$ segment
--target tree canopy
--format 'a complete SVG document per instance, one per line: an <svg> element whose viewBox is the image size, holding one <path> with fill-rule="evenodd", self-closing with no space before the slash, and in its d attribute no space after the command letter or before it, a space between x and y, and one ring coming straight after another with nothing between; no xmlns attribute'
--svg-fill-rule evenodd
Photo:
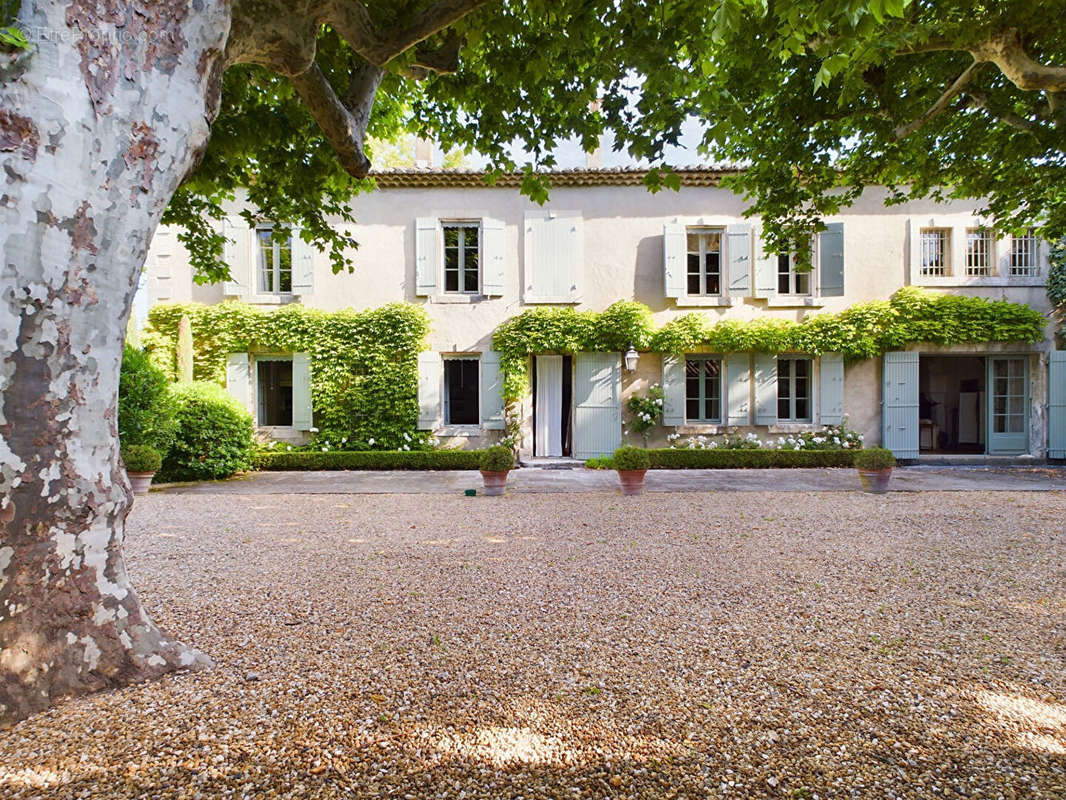
<svg viewBox="0 0 1066 800"><path fill-rule="evenodd" d="M435 137L446 148L480 152L489 160L488 179L502 171L525 170L524 192L540 202L548 196L554 146L573 136L591 151L602 133L610 133L616 148L650 164L649 189L678 186L663 149L678 142L685 119L695 117L704 124L703 156L747 167L724 182L751 199L751 212L766 219L771 247L786 250L873 183L889 187L891 202L917 197L983 198L990 221L1004 231L1035 223L1049 239L1066 234L1066 36L1058 23L1066 11L1064 0L973 2L962 0L724 0L711 4L666 0L651 5L637 0L516 0L475 2L445 28L388 62L381 76L366 134L384 141L408 131ZM221 108L203 164L174 198L165 221L183 223L190 232L197 267L206 279L220 277L222 240L209 221L222 215L219 202L240 186L247 186L252 204L264 218L299 222L308 237L329 248L335 270L346 266L344 249L357 243L325 222L330 215L351 221L349 197L372 186L343 150L308 96L305 76L285 78L263 66L239 64L225 74ZM318 35L313 63L338 97L348 93L366 62L332 26L324 25ZM383 27L410 11L404 3L375 3L368 12ZM514 144L530 154L529 163L515 163Z"/></svg>

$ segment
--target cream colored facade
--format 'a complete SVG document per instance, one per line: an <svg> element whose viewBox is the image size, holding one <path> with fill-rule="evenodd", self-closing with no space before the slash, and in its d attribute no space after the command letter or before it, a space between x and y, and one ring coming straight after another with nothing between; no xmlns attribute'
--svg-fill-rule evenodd
<svg viewBox="0 0 1066 800"><path fill-rule="evenodd" d="M1044 243L1037 243L1031 275L1011 275L1011 241L990 241L988 276L967 276L967 231L980 227L970 204L926 202L884 206L884 191L870 188L856 204L826 223L842 223L843 287L827 297L816 269L808 296L778 295L765 284L778 265L761 252L758 221L743 218L743 199L717 186L714 170L686 171L682 190L651 194L639 183L640 173L614 170L582 170L556 175L549 202L540 207L521 195L515 186L485 187L477 175L427 171L381 175L380 189L352 200L356 223L347 230L359 243L353 273L333 274L326 256L312 251L294 253L293 284L304 288L283 294L256 291L255 233L237 226L227 231L241 241L227 252L235 283L198 286L193 283L188 257L170 230L160 230L149 255L145 292L150 303L196 301L213 304L232 297L269 307L295 301L326 310L374 308L396 300L423 304L431 317L431 353L479 355L491 352L492 333L500 323L545 300L581 310L601 310L618 300L633 299L650 307L657 325L697 310L715 320L769 317L799 321L811 313L840 311L859 302L887 298L903 286L924 285L938 290L1025 303L1042 312L1050 312L1046 294L1047 255ZM669 296L670 231L722 233L721 296ZM986 359L997 354L1023 357L1027 384L1026 452L1039 458L1047 454L1049 323L1048 338L1036 347L982 345L950 350ZM870 444L881 440L884 373L880 358L849 366L843 374L843 412ZM468 294L444 290L441 221L467 221L481 226L480 290ZM820 362L812 361L810 421L759 425L750 410L748 428L764 434L816 428L822 423ZM662 358L643 352L634 373L621 369L619 402L663 378ZM942 231L944 277L921 274L923 231ZM482 425L448 425L441 420L436 432L465 446L481 444L501 434ZM534 399L525 404L524 449L533 448ZM542 271L561 261L568 263L551 290L543 290ZM745 258L748 282L729 290L728 261L739 271ZM727 427L724 411L722 424L683 424L680 432L713 433ZM755 373L751 373L750 407L758 405ZM660 446L673 426L658 431L651 442ZM947 419L924 435L937 436L948 426ZM945 353L922 346L922 358ZM934 378L926 378L927 392L934 391Z"/></svg>

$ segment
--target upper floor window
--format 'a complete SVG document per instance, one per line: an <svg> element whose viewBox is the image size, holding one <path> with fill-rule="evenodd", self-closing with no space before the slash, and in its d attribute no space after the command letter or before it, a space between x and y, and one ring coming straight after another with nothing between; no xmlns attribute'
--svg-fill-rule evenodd
<svg viewBox="0 0 1066 800"><path fill-rule="evenodd" d="M995 242L991 230L986 228L968 228L966 234L966 275L970 277L986 277L992 274L993 257Z"/></svg>
<svg viewBox="0 0 1066 800"><path fill-rule="evenodd" d="M1010 277L1034 277L1037 273L1037 239L1031 227L1021 236L1012 236L1010 242Z"/></svg>
<svg viewBox="0 0 1066 800"><path fill-rule="evenodd" d="M720 295L722 291L722 230L691 228L687 232L687 294L692 295Z"/></svg>
<svg viewBox="0 0 1066 800"><path fill-rule="evenodd" d="M481 227L478 221L442 222L444 249L443 253L444 267L444 292L475 294L480 291L480 273Z"/></svg>
<svg viewBox="0 0 1066 800"><path fill-rule="evenodd" d="M921 229L921 276L926 277L945 277L950 275L950 263L949 250L950 230L942 228Z"/></svg>
<svg viewBox="0 0 1066 800"><path fill-rule="evenodd" d="M257 292L268 294L287 294L292 292L292 232L285 228L275 228L271 226L264 226L256 229L257 252Z"/></svg>
<svg viewBox="0 0 1066 800"><path fill-rule="evenodd" d="M685 387L686 421L700 423L720 423L722 419L722 362L720 358L709 356L691 355L685 359Z"/></svg>
<svg viewBox="0 0 1066 800"><path fill-rule="evenodd" d="M782 421L795 422L807 422L811 420L811 375L812 361L808 358L779 358L777 360L778 393L778 419Z"/></svg>
<svg viewBox="0 0 1066 800"><path fill-rule="evenodd" d="M797 260L793 254L782 253L777 256L778 263L777 272L777 294L784 295L806 296L811 294L811 271L797 271Z"/></svg>

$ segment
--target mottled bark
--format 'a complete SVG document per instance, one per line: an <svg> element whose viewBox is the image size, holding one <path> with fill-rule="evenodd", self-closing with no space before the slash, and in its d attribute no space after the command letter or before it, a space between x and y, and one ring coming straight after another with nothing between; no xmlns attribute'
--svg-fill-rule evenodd
<svg viewBox="0 0 1066 800"><path fill-rule="evenodd" d="M56 3L24 0L19 19L37 49L0 83L0 475L0 723L18 719L63 697L207 664L206 657L163 634L145 613L126 573L121 546L131 493L117 450L116 399L122 345L133 294L150 239L173 192L206 147L217 100L229 19L225 0L184 3L165 0L70 0Z"/></svg>

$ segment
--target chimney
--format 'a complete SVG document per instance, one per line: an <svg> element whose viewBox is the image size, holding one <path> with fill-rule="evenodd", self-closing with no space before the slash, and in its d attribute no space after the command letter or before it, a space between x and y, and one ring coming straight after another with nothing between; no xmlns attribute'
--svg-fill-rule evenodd
<svg viewBox="0 0 1066 800"><path fill-rule="evenodd" d="M598 136L598 143L595 149L591 152L586 152L586 168L590 170L603 169L603 135ZM589 102L589 111L593 114L598 114L600 110L600 102L599 99Z"/></svg>
<svg viewBox="0 0 1066 800"><path fill-rule="evenodd" d="M434 167L434 155L435 145L433 139L417 138L415 146L415 167L428 169Z"/></svg>

